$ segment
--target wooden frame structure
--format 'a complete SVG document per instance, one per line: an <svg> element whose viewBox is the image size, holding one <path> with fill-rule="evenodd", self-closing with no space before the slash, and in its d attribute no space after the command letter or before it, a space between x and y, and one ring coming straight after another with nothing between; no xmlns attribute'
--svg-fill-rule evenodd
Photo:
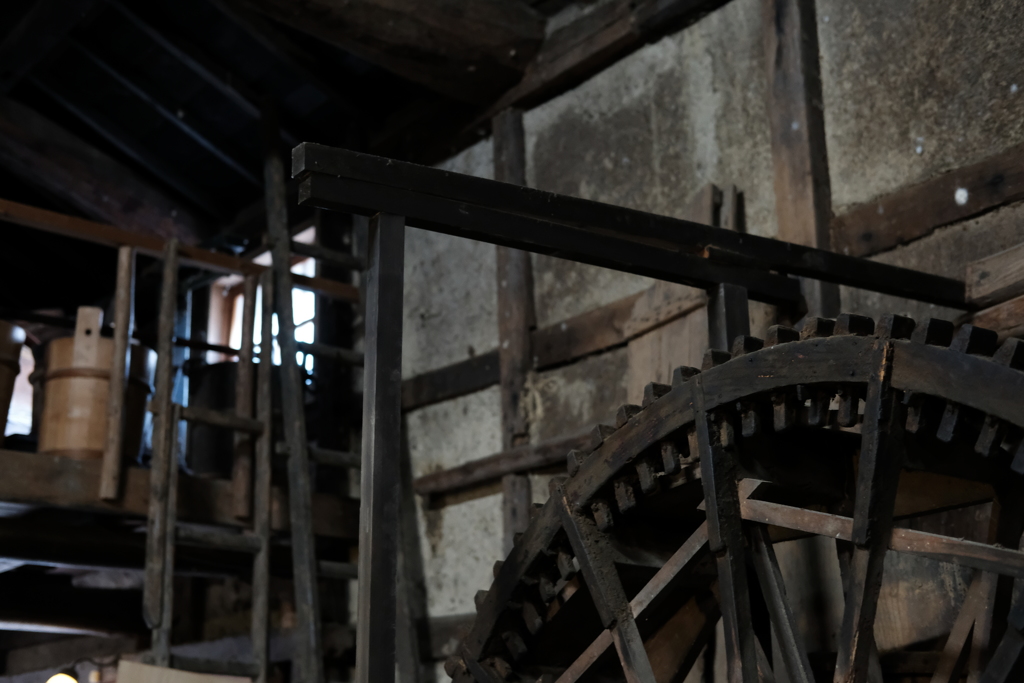
<svg viewBox="0 0 1024 683"><path fill-rule="evenodd" d="M709 324L720 349L734 337L747 339L740 313L748 297L798 309L803 300L797 277L861 288L967 310L963 282L817 249L632 210L307 143L293 151L293 175L300 179L300 203L365 215L400 216L417 227L703 288L709 291ZM719 572L736 586L746 584L744 564L727 551L743 545L740 504L735 494L735 477L721 456L701 457L709 505L708 540L720 553ZM600 558L588 559L588 521L579 519L578 493L573 506L538 518L530 528L566 528L589 586L608 587L598 591L598 607L607 626L614 626L630 610L614 587ZM749 606L743 593L732 593L723 607L732 634L729 651L744 679L752 680L764 655L739 630ZM387 441L364 442L364 498L395 482L374 480L388 471L380 460L397 451L398 432ZM629 680L651 680L635 629L613 630L612 637ZM458 667L477 681L497 680L502 672L479 663L489 620L479 620ZM699 419L695 442L701 453L719 452L720 427ZM363 417L367 426L396 419L400 406L379 406L367 400ZM881 420L892 413L880 407L889 399L884 386L868 390L868 412ZM363 622L358 623L357 647L391 651L394 645L371 640ZM865 650L840 654L857 672L853 680L863 680L867 660ZM481 606L481 615L500 612L509 596L495 597L493 588ZM759 546L759 572L767 582L772 579L770 547ZM886 521L884 496L879 492L878 511L859 510L854 519ZM394 528L394 517L362 519L365 530ZM645 396L645 405L668 393L673 387L653 385ZM497 580L517 578L528 568L517 560L518 569L503 568ZM401 370L397 359L387 375L398 391ZM363 552L388 553L387 542L376 548L371 537ZM847 318L848 334L862 334L860 320ZM876 551L857 566L880 568ZM888 528L859 532L867 538L884 538ZM710 356L712 365L730 357L728 351L714 351ZM374 575L363 580L394 584L392 575ZM864 574L866 597L879 573ZM378 612L394 613L384 591ZM598 448L611 429L598 431L591 445ZM382 681L380 677L369 678L366 666L359 671L360 681ZM367 339L369 355L372 343L393 345L395 340ZM740 354L760 348L752 343L732 350ZM518 558L529 549L517 544L510 559ZM627 411L620 422L627 425L635 412ZM514 654L518 647L514 636L507 646ZM693 410L711 410L700 405L700 390ZM781 419L792 413L784 401ZM595 509L597 526L606 515ZM777 342L790 339L783 329ZM850 630L864 622L854 617ZM368 315L384 316L384 311L368 311ZM386 286L371 280L367 287Z"/></svg>

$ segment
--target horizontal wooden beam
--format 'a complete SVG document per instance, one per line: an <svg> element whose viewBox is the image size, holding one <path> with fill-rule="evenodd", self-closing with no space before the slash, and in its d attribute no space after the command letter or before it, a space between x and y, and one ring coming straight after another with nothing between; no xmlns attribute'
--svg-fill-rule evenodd
<svg viewBox="0 0 1024 683"><path fill-rule="evenodd" d="M894 528L889 543L890 550L929 557L933 559L1024 579L1024 552L992 545L903 528ZM746 520L848 541L852 538L853 522L852 518L764 501L747 499L741 503L742 516Z"/></svg>
<svg viewBox="0 0 1024 683"><path fill-rule="evenodd" d="M615 0L595 6L591 11L549 35L527 68L522 80L504 94L480 117L479 122L490 120L498 112L510 107L528 108L547 100L573 87L596 74L630 52L695 20L704 14L724 4L727 0Z"/></svg>
<svg viewBox="0 0 1024 683"><path fill-rule="evenodd" d="M1024 336L1024 294L976 312L964 318L961 322L969 322L975 326L996 331L1001 339Z"/></svg>
<svg viewBox="0 0 1024 683"><path fill-rule="evenodd" d="M98 498L101 464L100 460L79 460L52 455L5 450L0 450L0 501L144 517L148 514L149 470L131 467L126 470L124 494L117 501L102 501ZM232 510L232 483L228 480L181 477L178 516L182 521L231 526L243 526ZM316 493L313 500L314 531L319 535L342 538L356 538L359 501ZM287 492L275 486L271 502L272 527L277 530L289 529Z"/></svg>
<svg viewBox="0 0 1024 683"><path fill-rule="evenodd" d="M965 308L964 282L822 250L664 216L314 144L304 143L293 151L293 175L305 176L300 185L300 204L367 214L383 210L406 216L420 228L436 231L703 288L725 283L747 287L751 299L784 304L801 298L796 281L782 274L801 276L957 308Z"/></svg>
<svg viewBox="0 0 1024 683"><path fill-rule="evenodd" d="M165 242L161 237L127 230L110 225L0 199L0 220L111 247L133 246L141 253L158 258L162 256ZM190 245L183 244L179 246L182 265L196 267L216 272L258 275L268 268L244 259ZM296 287L320 293L341 300L355 303L359 301L359 290L352 285L324 278L293 275L293 283Z"/></svg>
<svg viewBox="0 0 1024 683"><path fill-rule="evenodd" d="M211 230L184 207L138 177L129 169L97 149L25 106L10 99L0 99L0 164L29 182L66 201L94 219L114 225L124 231L164 240L175 237L185 244L198 244Z"/></svg>
<svg viewBox="0 0 1024 683"><path fill-rule="evenodd" d="M307 0L299 4L288 0L245 0L244 4L276 20L359 56L396 74L460 101L485 104L519 79L525 66L539 47L544 35L544 21L540 15L522 2L495 2L491 0L434 0L427 4L414 0L394 0L384 3L373 0L348 0L344 4L328 0Z"/></svg>
<svg viewBox="0 0 1024 683"><path fill-rule="evenodd" d="M569 450L584 448L591 441L590 430L568 436L529 445L518 446L493 455L469 462L461 466L419 477L413 483L414 492L421 495L439 495L451 493L499 479L506 474L526 473L554 465L564 464Z"/></svg>
<svg viewBox="0 0 1024 683"><path fill-rule="evenodd" d="M1024 243L979 260L968 263L966 271L966 294L969 301L980 306L989 306L1017 296L1024 295Z"/></svg>
<svg viewBox="0 0 1024 683"><path fill-rule="evenodd" d="M853 256L865 256L887 250L927 235L939 227L957 222L1008 203L1024 199L1024 144L1014 146L999 154L854 207L834 219L832 226L832 245L837 252Z"/></svg>
<svg viewBox="0 0 1024 683"><path fill-rule="evenodd" d="M404 380L402 384L402 410L408 411L482 390L498 383L499 379L498 352L495 350Z"/></svg>

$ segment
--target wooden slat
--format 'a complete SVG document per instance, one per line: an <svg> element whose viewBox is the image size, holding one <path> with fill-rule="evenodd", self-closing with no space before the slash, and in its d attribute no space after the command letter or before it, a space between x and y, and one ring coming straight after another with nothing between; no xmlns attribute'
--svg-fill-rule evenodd
<svg viewBox="0 0 1024 683"><path fill-rule="evenodd" d="M999 154L854 207L833 221L832 233L834 248L841 253L857 256L864 256L886 250L924 236L939 227L965 219L1004 204L1024 198L1024 145L1016 145Z"/></svg>
<svg viewBox="0 0 1024 683"><path fill-rule="evenodd" d="M978 618L984 609L994 589L994 576L986 572L977 572L974 577L944 646L941 656L932 676L931 683L957 683L961 677L966 661L966 652L970 645L970 639Z"/></svg>
<svg viewBox="0 0 1024 683"><path fill-rule="evenodd" d="M688 382L692 396L707 519L709 549L716 555L728 670L728 680L732 683L757 683L756 637L752 625L752 617L746 569L746 544L741 525L741 512L737 481L737 467L734 454L722 440L722 430L728 426L705 411L703 376L698 375Z"/></svg>
<svg viewBox="0 0 1024 683"><path fill-rule="evenodd" d="M780 240L827 250L830 246L829 225L832 213L830 184L824 123L815 4L813 0L763 0L762 27L768 74L767 104L770 126L774 179L775 203ZM803 288L809 314L824 317L833 317L839 313L839 292L836 284L805 280Z"/></svg>
<svg viewBox="0 0 1024 683"><path fill-rule="evenodd" d="M240 417L236 414L213 410L196 406L185 406L182 411L182 416L185 420L222 428L258 434L263 431L264 425L257 419Z"/></svg>
<svg viewBox="0 0 1024 683"><path fill-rule="evenodd" d="M269 103L263 112L264 174L268 238L271 245L274 298L279 330L277 338L284 361L280 367L280 385L283 434L288 445L287 473L289 494L289 513L292 525L292 559L297 628L294 636L296 653L293 663L297 679L310 683L324 683L319 596L316 573L316 554L312 518L312 486L307 447L304 392L304 379L296 362L297 348L292 291L291 255L285 168L280 148L278 119L276 109ZM269 341L269 330L264 330L264 340Z"/></svg>
<svg viewBox="0 0 1024 683"><path fill-rule="evenodd" d="M1024 294L1024 245L1019 245L979 260L968 263L966 269L966 296L968 301L979 306L989 306Z"/></svg>
<svg viewBox="0 0 1024 683"><path fill-rule="evenodd" d="M558 510L565 530L602 623L609 632L618 654L627 683L654 683L655 677L636 624L631 607L613 562L608 552L608 544L592 519L582 514L574 514L563 492L560 487L556 490Z"/></svg>
<svg viewBox="0 0 1024 683"><path fill-rule="evenodd" d="M161 258L165 242L158 236L121 229L114 226L0 199L0 220L112 247L131 246L143 254ZM199 267L217 272L259 275L266 267L232 256L185 244L179 244L181 265ZM354 303L359 301L359 290L352 285L322 278L293 275L293 286L330 296L337 299Z"/></svg>
<svg viewBox="0 0 1024 683"><path fill-rule="evenodd" d="M633 315L633 311L644 294L638 293L555 324L536 330L533 334L534 365L538 370L570 362L590 354L606 350L625 343L633 336L641 333L634 328L633 335L627 336L627 330Z"/></svg>
<svg viewBox="0 0 1024 683"><path fill-rule="evenodd" d="M795 683L814 683L814 678L805 648L801 642L801 636L789 602L787 598L783 579L771 540L764 526L758 525L751 528L750 533L753 562L771 619L773 628L773 633L778 639L782 657L791 681Z"/></svg>
<svg viewBox="0 0 1024 683"><path fill-rule="evenodd" d="M402 383L402 409L408 411L485 389L498 383L500 377L498 351L496 350L407 379Z"/></svg>
<svg viewBox="0 0 1024 683"><path fill-rule="evenodd" d="M236 370L235 403L235 412L238 417L246 420L253 419L254 374L255 370L253 362L253 342L255 323L255 305L258 277L253 274L245 277L243 295L243 311L241 325L241 341ZM243 520L249 518L252 512L253 456L254 438L243 432L237 432L234 436L234 448L232 474L232 499L236 516ZM267 430L267 421L256 419L263 427L260 433Z"/></svg>
<svg viewBox="0 0 1024 683"><path fill-rule="evenodd" d="M255 683L268 683L270 612L270 558L272 487L273 420L272 363L260 363L257 369L256 386L256 416L266 427L257 437L254 446L254 470L252 494L253 512L252 516L253 532L260 540L260 549L253 557L251 632L253 662L259 668ZM268 271L259 277L262 293L261 330L272 330L274 308L273 275Z"/></svg>
<svg viewBox="0 0 1024 683"><path fill-rule="evenodd" d="M483 458L466 463L460 466L422 476L414 481L414 491L421 495L440 495L450 493L498 479L508 474L528 472L556 465L564 465L569 450L582 448L590 442L590 429L572 435L535 444L527 444Z"/></svg>
<svg viewBox="0 0 1024 683"><path fill-rule="evenodd" d="M125 389L127 378L128 361L130 357L129 343L134 325L135 252L131 246L123 246L118 248L118 263L114 307L114 341L111 361L107 411L107 430L99 496L105 500L115 499L119 494L121 485Z"/></svg>
<svg viewBox="0 0 1024 683"><path fill-rule="evenodd" d="M395 678L395 649L396 585L400 489L401 375L403 276L405 222L401 216L378 214L370 222L368 264L366 275L365 373L359 553L359 599L357 624L356 667L359 683L387 683Z"/></svg>
<svg viewBox="0 0 1024 683"><path fill-rule="evenodd" d="M996 331L1001 339L1009 337L1017 337L1024 336L1024 294L979 311L969 316L969 322L975 326Z"/></svg>
<svg viewBox="0 0 1024 683"><path fill-rule="evenodd" d="M131 466L125 470L122 495L115 501L101 501L96 494L100 484L101 462L97 460L78 460L57 456L6 450L0 450L0 501L47 507L59 507L100 513L145 517L148 511L150 470ZM185 477L182 482L178 517L181 521L241 527L241 522L234 516L231 503L232 484L226 480ZM324 536L353 539L357 533L358 504L354 501L336 496L318 493L313 496L315 534ZM275 486L271 494L272 529L285 532L289 527L287 492Z"/></svg>

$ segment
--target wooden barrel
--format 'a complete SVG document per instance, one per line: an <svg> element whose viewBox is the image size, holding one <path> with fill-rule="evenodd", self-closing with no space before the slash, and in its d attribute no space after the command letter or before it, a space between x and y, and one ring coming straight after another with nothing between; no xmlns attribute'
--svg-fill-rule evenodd
<svg viewBox="0 0 1024 683"><path fill-rule="evenodd" d="M113 350L113 340L99 336L99 318L94 325L78 325L75 336L52 340L46 351L47 370L45 376L44 405L40 428L38 452L80 459L102 459L106 441L109 376ZM143 346L134 343L131 348L124 414L124 456L132 458L139 453L146 403L155 369L156 353Z"/></svg>
<svg viewBox="0 0 1024 683"><path fill-rule="evenodd" d="M25 333L23 329L6 321L0 321L0 410L6 425L6 419L8 414L17 376L20 370L20 356L23 343L25 339Z"/></svg>

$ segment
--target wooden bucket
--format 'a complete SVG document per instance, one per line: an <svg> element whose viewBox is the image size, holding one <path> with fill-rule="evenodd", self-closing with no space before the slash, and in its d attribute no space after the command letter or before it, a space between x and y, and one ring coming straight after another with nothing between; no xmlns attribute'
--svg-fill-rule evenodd
<svg viewBox="0 0 1024 683"><path fill-rule="evenodd" d="M106 442L109 377L113 351L113 339L100 337L101 310L83 307L79 310L75 336L52 340L47 347L43 413L41 419L38 452L80 459L102 459ZM155 369L156 353L138 344L132 344L124 408L124 424L123 455L132 458L139 453L146 403Z"/></svg>
<svg viewBox="0 0 1024 683"><path fill-rule="evenodd" d="M25 339L25 333L23 329L6 321L0 321L0 405L5 425L13 394L16 378L20 370L20 356L23 343Z"/></svg>

